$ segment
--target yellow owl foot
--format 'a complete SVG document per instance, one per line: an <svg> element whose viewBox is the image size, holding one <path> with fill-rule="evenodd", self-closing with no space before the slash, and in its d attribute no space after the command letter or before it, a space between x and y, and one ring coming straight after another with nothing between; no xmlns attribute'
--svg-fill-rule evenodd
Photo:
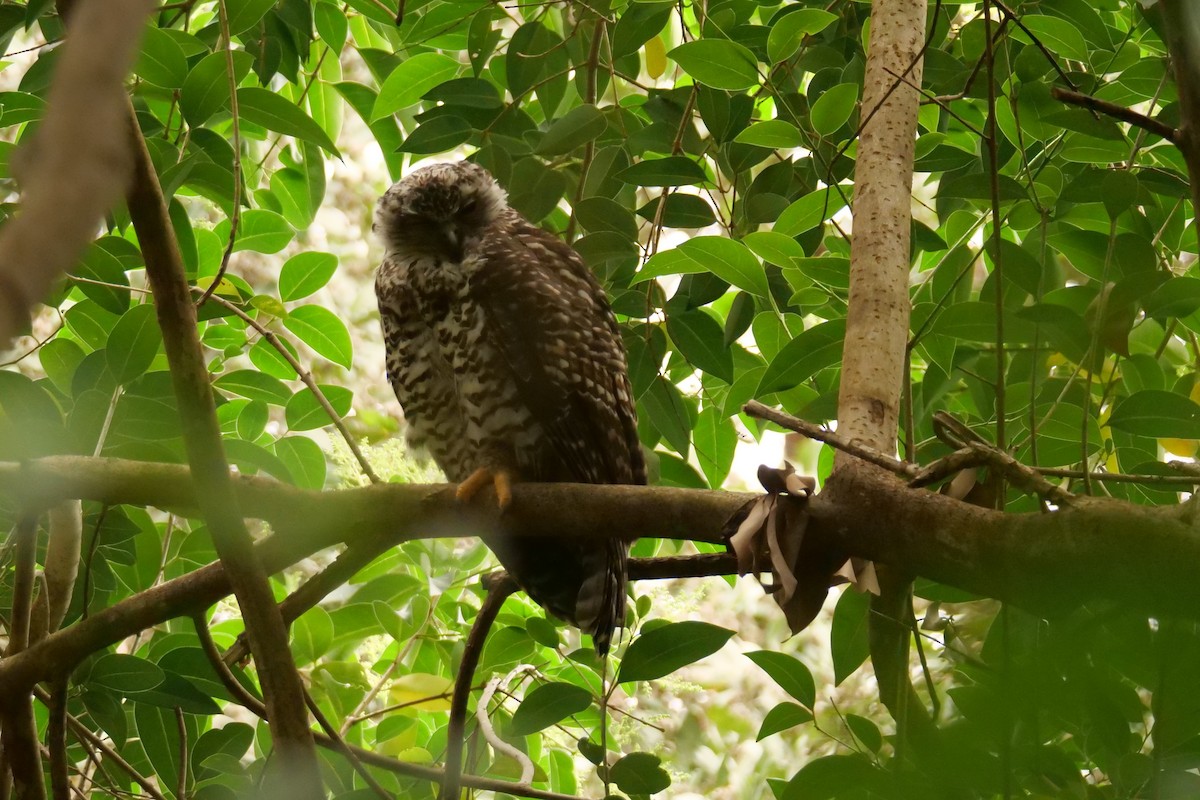
<svg viewBox="0 0 1200 800"><path fill-rule="evenodd" d="M456 493L456 497L459 501L466 502L470 500L484 487L491 484L495 490L499 510L504 511L512 501L511 485L513 480L506 470L493 470L487 467L480 467L458 486Z"/></svg>

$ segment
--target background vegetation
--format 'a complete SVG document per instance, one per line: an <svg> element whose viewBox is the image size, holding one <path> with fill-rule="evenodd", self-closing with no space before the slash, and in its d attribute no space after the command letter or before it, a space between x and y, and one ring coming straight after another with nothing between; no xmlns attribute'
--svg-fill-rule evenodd
<svg viewBox="0 0 1200 800"><path fill-rule="evenodd" d="M492 171L521 213L570 240L605 284L623 326L644 445L657 454L656 482L694 490L739 485L734 455L769 428L741 410L753 398L815 423L835 420L846 324L851 224L869 5L860 2L399 0L183 0L155 9L127 85L196 298L201 340L226 456L238 469L309 489L437 480L398 445L397 411L384 381L369 278L380 251L368 238L372 199L422 158L469 156ZM1200 278L1196 278L1191 178L1175 132L1183 118L1158 6L1112 0L929 4L916 155L901 456L927 464L953 449L935 435L933 413L945 410L1066 489L1147 506L1175 505L1191 480L1164 462L1194 456L1200 435ZM1055 616L984 600L947 584L917 580L918 652L909 666L934 732L905 736L869 692L866 596L848 590L836 601L827 653L810 637L786 643L778 613L716 580L663 592L635 583L629 632L607 668L617 687L601 726L602 666L573 632L518 595L507 600L484 652L477 684L500 678L489 712L495 731L532 760L532 785L509 789L520 796L619 794L724 797L1193 797L1200 793L1200 633L1191 619L1153 617L1123 596L1066 603ZM335 750L320 753L326 787L340 798L373 792L355 766L399 797L433 797L437 785L402 765L438 763L445 751L448 695L490 556L478 539L427 539L400 544L344 576L291 625L291 649L311 699L345 741L383 757L370 767ZM68 454L185 463L179 408L130 212L118 206L0 369L0 461ZM230 601L199 616L166 621L90 653L55 690L70 714L64 760L83 795L220 798L252 790L264 769L271 736L215 671L205 638L232 648L244 625ZM63 628L218 560L203 518L93 497L82 504L82 558ZM0 39L10 51L0 96L0 179L16 213L20 163L45 114L65 25L52 3L0 2ZM1010 512L1050 511L1044 497L1004 484L996 471L959 497ZM470 772L517 781L521 763L472 737ZM645 538L633 548L637 557L724 551L720 545ZM331 562L328 552L271 578L279 600ZM0 608L20 607L20 569L6 571ZM55 751L54 715L36 704L38 739ZM833 470L832 449L808 459L821 481ZM12 529L27 509L7 495L2 515ZM727 655L650 684L725 647ZM1138 111L1118 120L1105 103ZM254 692L256 673L234 669Z"/></svg>

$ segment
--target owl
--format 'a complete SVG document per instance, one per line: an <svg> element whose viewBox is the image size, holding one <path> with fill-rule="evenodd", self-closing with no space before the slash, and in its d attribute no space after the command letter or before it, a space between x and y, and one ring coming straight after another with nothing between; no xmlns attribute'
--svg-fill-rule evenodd
<svg viewBox="0 0 1200 800"><path fill-rule="evenodd" d="M514 481L643 484L647 473L637 434L635 405L616 319L596 278L571 247L528 221L508 205L506 193L485 169L468 161L424 166L393 185L378 202L373 227L386 249L375 283L386 352L387 376L405 413L409 444L429 452L450 481L459 483L458 498L468 499L484 486L493 485L501 508L508 504ZM615 627L623 624L629 543L615 538L603 542L501 535L488 542L505 568L532 600L591 635L598 654L606 654Z"/></svg>

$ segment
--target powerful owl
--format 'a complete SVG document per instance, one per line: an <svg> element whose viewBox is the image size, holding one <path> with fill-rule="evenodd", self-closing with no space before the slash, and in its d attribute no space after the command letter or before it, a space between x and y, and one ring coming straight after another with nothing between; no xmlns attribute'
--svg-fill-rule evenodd
<svg viewBox="0 0 1200 800"><path fill-rule="evenodd" d="M512 481L645 484L645 464L637 437L635 407L616 321L599 282L571 247L526 220L507 204L507 195L484 168L469 162L437 164L418 169L392 186L378 202L373 228L387 249L375 285L385 343L388 377L405 412L409 443L428 451L465 500L490 482L502 507L509 502ZM606 654L614 628L624 623L628 542L501 536L489 542L502 564L529 596L552 613L591 634L598 654Z"/></svg>

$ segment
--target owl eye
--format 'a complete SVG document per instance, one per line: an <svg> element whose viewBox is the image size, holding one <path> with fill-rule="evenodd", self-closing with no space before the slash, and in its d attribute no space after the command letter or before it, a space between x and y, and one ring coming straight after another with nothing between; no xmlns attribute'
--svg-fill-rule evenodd
<svg viewBox="0 0 1200 800"><path fill-rule="evenodd" d="M465 204L460 208L460 213L464 214L468 214L472 213L476 210L477 206L477 201L473 199Z"/></svg>

